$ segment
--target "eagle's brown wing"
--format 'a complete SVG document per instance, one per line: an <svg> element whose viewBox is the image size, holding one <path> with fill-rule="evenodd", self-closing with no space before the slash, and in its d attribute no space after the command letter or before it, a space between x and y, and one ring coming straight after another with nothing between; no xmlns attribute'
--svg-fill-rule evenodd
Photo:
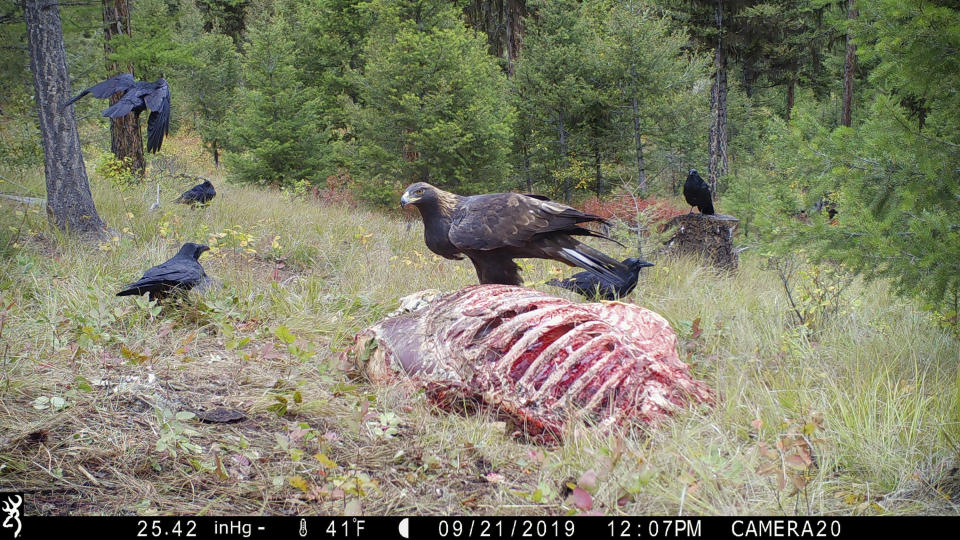
<svg viewBox="0 0 960 540"><path fill-rule="evenodd" d="M585 213L553 201L534 198L516 193L498 193L465 197L453 212L448 236L451 242L460 250L478 250L485 251L507 247L523 248L536 236L553 232L563 232L571 235L604 236L576 225L581 222L604 221L599 216Z"/></svg>

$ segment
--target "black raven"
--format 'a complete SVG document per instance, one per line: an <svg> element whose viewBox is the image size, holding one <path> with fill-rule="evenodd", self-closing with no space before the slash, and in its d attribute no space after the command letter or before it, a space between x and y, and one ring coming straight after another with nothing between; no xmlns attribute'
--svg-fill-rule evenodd
<svg viewBox="0 0 960 540"><path fill-rule="evenodd" d="M685 199L692 207L696 207L700 210L701 214L712 215L715 213L712 201L711 192L707 183L700 177L695 169L691 169L685 182L683 188L683 194ZM693 210L691 207L691 214Z"/></svg>
<svg viewBox="0 0 960 540"><path fill-rule="evenodd" d="M215 196L216 192L212 184L208 179L202 183L197 185L180 195L174 202L183 204L202 205L208 204Z"/></svg>
<svg viewBox="0 0 960 540"><path fill-rule="evenodd" d="M175 289L188 290L203 282L207 277L198 260L201 254L209 249L209 246L192 243L185 243L174 257L163 263L147 270L139 280L124 287L116 296L149 294L151 300L161 299Z"/></svg>
<svg viewBox="0 0 960 540"><path fill-rule="evenodd" d="M462 259L465 254L473 262L481 284L522 285L519 269L513 258L542 258L555 260L583 268L595 274L614 280L626 269L619 262L575 239L575 235L610 238L577 225L586 222L607 223L599 216L582 212L547 199L514 193L498 193L463 197L437 188L427 183L420 182L409 186L401 198L401 206L414 205L419 209L425 225L425 242L430 251L449 259Z"/></svg>
<svg viewBox="0 0 960 540"><path fill-rule="evenodd" d="M85 90L65 103L61 108L69 106L87 94L91 94L98 98L105 99L118 92L123 92L122 99L102 112L104 117L119 118L132 112L138 115L148 107L151 112L148 118L148 135L147 150L154 153L160 150L163 138L169 132L170 104L170 91L166 80L161 78L154 82L136 81L130 73L122 73Z"/></svg>
<svg viewBox="0 0 960 540"><path fill-rule="evenodd" d="M647 267L654 266L654 264L637 258L626 258L621 264L628 269L619 275L617 280L611 280L605 277L599 278L589 272L581 272L562 280L551 279L545 284L561 287L572 291L589 299L614 300L628 296L636 286L640 269Z"/></svg>

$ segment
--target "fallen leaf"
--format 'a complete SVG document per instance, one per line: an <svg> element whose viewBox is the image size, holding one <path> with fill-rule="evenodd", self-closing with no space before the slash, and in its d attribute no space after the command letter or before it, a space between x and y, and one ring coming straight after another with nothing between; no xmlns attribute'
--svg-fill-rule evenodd
<svg viewBox="0 0 960 540"><path fill-rule="evenodd" d="M308 483L302 476L296 475L297 476L292 476L287 479L290 485L299 490L306 492L308 491Z"/></svg>
<svg viewBox="0 0 960 540"><path fill-rule="evenodd" d="M595 493L598 486L598 479L597 474L592 468L583 473L577 483L578 486L592 493Z"/></svg>
<svg viewBox="0 0 960 540"><path fill-rule="evenodd" d="M354 499L346 504L344 511L344 515L349 516L355 516L362 515L362 506L359 500Z"/></svg>
<svg viewBox="0 0 960 540"><path fill-rule="evenodd" d="M584 489L578 487L573 489L570 497L574 505L581 510L591 510L593 507L593 500L591 495Z"/></svg>
<svg viewBox="0 0 960 540"><path fill-rule="evenodd" d="M490 472L483 476L487 482L494 484L502 483L505 478L502 474L494 472Z"/></svg>

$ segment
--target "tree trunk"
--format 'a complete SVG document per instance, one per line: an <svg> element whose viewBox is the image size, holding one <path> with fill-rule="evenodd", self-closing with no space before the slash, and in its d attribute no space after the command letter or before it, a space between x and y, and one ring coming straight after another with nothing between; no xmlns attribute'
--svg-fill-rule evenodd
<svg viewBox="0 0 960 540"><path fill-rule="evenodd" d="M595 189L598 200L602 197L606 191L604 179L602 173L602 154L599 142L597 139L594 146L595 170Z"/></svg>
<svg viewBox="0 0 960 540"><path fill-rule="evenodd" d="M524 142L520 144L523 161L523 174L527 193L533 193L533 185L531 173L531 161L530 152L527 144Z"/></svg>
<svg viewBox="0 0 960 540"><path fill-rule="evenodd" d="M728 172L728 161L727 148L728 144L727 123L727 60L723 39L722 0L717 0L715 10L715 16L717 27L719 31L718 43L715 52L715 79L711 94L711 105L712 121L709 134L709 152L708 181L713 197L717 198L719 179Z"/></svg>
<svg viewBox="0 0 960 540"><path fill-rule="evenodd" d="M853 42L850 30L848 30L846 41L846 54L844 68L843 95L842 100L841 125L850 127L852 123L852 105L854 74L856 67L856 46ZM848 0L848 20L852 21L858 17L858 12L855 7L855 0Z"/></svg>
<svg viewBox="0 0 960 540"><path fill-rule="evenodd" d="M75 118L72 109L60 111L60 105L71 98L71 90L67 70L59 8L59 4L43 0L24 0L24 10L31 69L33 75L40 129L44 151L48 217L59 229L77 234L101 237L105 234L105 225L97 212L91 193L83 161Z"/></svg>
<svg viewBox="0 0 960 540"><path fill-rule="evenodd" d="M791 118L792 109L795 103L795 89L796 83L795 79L791 79L787 85L786 100L786 114L785 116L788 123Z"/></svg>
<svg viewBox="0 0 960 540"><path fill-rule="evenodd" d="M567 169L567 141L564 120L562 110L558 114L559 145L560 163L561 174L563 175L562 184L563 194L565 203L569 204L571 197L571 187Z"/></svg>
<svg viewBox="0 0 960 540"><path fill-rule="evenodd" d="M138 114L132 112L124 117L111 119L111 150L127 169L140 178L145 174L145 161ZM115 74L121 71L121 65L108 59L113 52L109 42L113 37L122 34L131 35L129 6L127 0L102 0L104 28L104 45L107 71L111 74ZM109 103L113 105L121 99L124 93L118 92L110 97ZM124 69L132 74L134 73L132 65L127 65Z"/></svg>
<svg viewBox="0 0 960 540"><path fill-rule="evenodd" d="M215 168L219 168L219 149L216 143L214 143L213 146L213 156L215 167Z"/></svg>
<svg viewBox="0 0 960 540"><path fill-rule="evenodd" d="M643 153L642 136L640 128L640 121L638 107L638 101L635 95L631 99L631 104L633 112L633 124L636 148L636 156L638 171L638 178L640 191L642 195L646 195L647 185L647 180L645 170L645 165Z"/></svg>

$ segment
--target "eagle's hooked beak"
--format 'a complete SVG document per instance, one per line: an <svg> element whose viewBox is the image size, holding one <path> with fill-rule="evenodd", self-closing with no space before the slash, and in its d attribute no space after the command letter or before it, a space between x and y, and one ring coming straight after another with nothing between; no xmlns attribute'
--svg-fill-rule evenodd
<svg viewBox="0 0 960 540"><path fill-rule="evenodd" d="M404 193L400 199L400 203L402 208L419 200L419 197L411 197L408 193Z"/></svg>

